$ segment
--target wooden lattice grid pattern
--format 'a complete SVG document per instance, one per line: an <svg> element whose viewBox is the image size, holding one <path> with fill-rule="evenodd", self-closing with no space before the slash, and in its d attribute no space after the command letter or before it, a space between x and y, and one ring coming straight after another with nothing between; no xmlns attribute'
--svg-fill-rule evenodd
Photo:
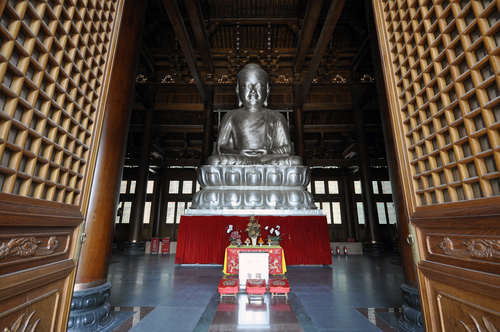
<svg viewBox="0 0 500 332"><path fill-rule="evenodd" d="M414 191L418 206L474 199L500 195L499 169L500 163L500 139L498 129L500 125L500 1L494 0L471 1L467 0L384 0L382 5L385 15L385 27L391 50L392 67L399 95L400 125L406 135L405 144L409 158Z"/></svg>
<svg viewBox="0 0 500 332"><path fill-rule="evenodd" d="M0 79L1 83L0 100L0 188L1 192L78 205L83 182L95 120L107 53L116 10L116 0L70 0L24 1L8 0L0 19Z"/></svg>

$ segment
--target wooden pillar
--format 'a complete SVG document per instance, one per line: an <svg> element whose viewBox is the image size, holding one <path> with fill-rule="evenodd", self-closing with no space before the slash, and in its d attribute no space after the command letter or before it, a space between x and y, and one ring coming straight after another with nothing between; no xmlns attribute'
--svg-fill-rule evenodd
<svg viewBox="0 0 500 332"><path fill-rule="evenodd" d="M307 163L305 152L305 145L303 124L302 117L303 104L298 104L300 89L300 85L293 85L293 99L294 105L293 103L294 110L293 108L294 124L294 133L295 137L294 146L295 154L301 157L305 166Z"/></svg>
<svg viewBox="0 0 500 332"><path fill-rule="evenodd" d="M397 152L394 143L395 138L392 128L389 105L387 99L387 93L385 89L383 71L379 45L376 33L376 28L373 9L371 1L367 0L365 6L369 35L371 52L374 69L375 80L380 108L388 169L391 182L391 186L393 199L396 215L399 243L399 250L401 254L405 283L400 286L405 303L402 307L403 313L399 321L399 325L404 327L405 330L418 332L423 330L423 319L419 296L418 283L415 263L413 258L411 245L406 241L409 234L409 219L406 211L401 174L399 170L397 159Z"/></svg>
<svg viewBox="0 0 500 332"><path fill-rule="evenodd" d="M342 180L343 199L345 215L344 218L346 227L347 235L346 233L347 238L354 239L356 238L356 230L355 226L356 220L354 210L356 208L355 203L353 199L353 181L348 169L343 168L342 173Z"/></svg>
<svg viewBox="0 0 500 332"><path fill-rule="evenodd" d="M131 212L129 236L128 242L125 243L124 254L131 255L144 253L145 244L142 240L142 230L147 194L147 190L149 174L149 167L153 133L154 127L154 102L156 95L156 85L151 85L148 92L148 96L150 100L153 100L150 107L146 110L144 122L141 149L138 168L138 175L134 199L132 206Z"/></svg>
<svg viewBox="0 0 500 332"><path fill-rule="evenodd" d="M152 226L152 237L162 237L162 226L164 219L162 219L162 206L165 205L163 201L165 200L165 178L166 171L164 170L159 177L155 185L155 193L154 216L154 220Z"/></svg>
<svg viewBox="0 0 500 332"><path fill-rule="evenodd" d="M203 136L202 154L201 158L200 165L204 165L207 159L213 152L214 133L213 132L213 110L214 90L214 86L210 85L207 88L207 99L204 105L204 113Z"/></svg>
<svg viewBox="0 0 500 332"><path fill-rule="evenodd" d="M153 194L153 198L151 206L150 221L151 237L158 237L155 233L158 224L159 210L158 197L160 194L159 181L160 183L160 177L159 173L154 182Z"/></svg>
<svg viewBox="0 0 500 332"><path fill-rule="evenodd" d="M351 85L351 98L354 114L354 122L355 138L359 163L359 171L361 183L362 195L365 218L366 241L364 244L364 248L368 255L372 255L376 256L384 254L384 245L380 243L378 214L373 191L371 170L366 138L365 130L363 109L358 102L361 96L360 88L357 84Z"/></svg>
<svg viewBox="0 0 500 332"><path fill-rule="evenodd" d="M94 175L85 223L86 242L82 244L71 308L77 308L69 314L76 321L87 318L82 316L81 312L88 316L93 314L95 329L101 328L110 323L109 304L105 302L109 295L111 284L106 282L108 271L118 202L125 154L135 77L135 72L139 58L139 53L147 5L147 1L141 2L133 0L125 0L113 65L103 121ZM92 297L96 298L95 302L85 300ZM79 327L75 325L71 331L78 331Z"/></svg>
<svg viewBox="0 0 500 332"><path fill-rule="evenodd" d="M160 212L160 216L159 220L161 224L160 227L160 231L159 236L163 238L165 235L165 223L166 223L168 208L167 210L168 200L168 192L169 188L168 175L168 169L165 167L163 170L163 175L161 179L162 183L163 191L164 195L160 205L161 207Z"/></svg>
<svg viewBox="0 0 500 332"><path fill-rule="evenodd" d="M403 260L403 266L406 283L413 287L417 287L417 280L411 247L406 240L409 234L408 219L404 203L404 195L401 183L401 177L397 163L396 148L394 144L394 135L392 129L385 88L383 81L382 71L376 38L374 38L376 46L375 50L372 54L374 65L377 91L380 108L386 155L388 169L391 185L393 200L395 208L398 231L400 252ZM374 52L376 57L373 54Z"/></svg>

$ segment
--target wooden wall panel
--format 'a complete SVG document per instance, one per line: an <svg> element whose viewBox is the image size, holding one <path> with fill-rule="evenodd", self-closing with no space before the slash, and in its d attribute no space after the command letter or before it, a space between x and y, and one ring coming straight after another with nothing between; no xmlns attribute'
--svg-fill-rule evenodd
<svg viewBox="0 0 500 332"><path fill-rule="evenodd" d="M464 218L457 218L449 222L443 221L430 226L426 226L422 225L417 222L417 236L419 247L420 259L423 261L429 261L467 269L471 269L487 273L500 274L500 228L495 224L499 217L484 217L480 220L485 223L489 223L489 227L480 227L471 222L472 220Z"/></svg>
<svg viewBox="0 0 500 332"><path fill-rule="evenodd" d="M500 97L499 87L500 41L497 34L500 27L497 21L500 4L496 1L427 1L387 0L376 3L379 17L379 33L384 35L380 44L384 49L384 68L391 86L388 90L394 125L401 140L397 142L408 180L409 204L414 212L422 206L477 199L500 195L500 182L498 170L500 166L499 146L500 142L498 130Z"/></svg>
<svg viewBox="0 0 500 332"><path fill-rule="evenodd" d="M499 118L500 96L500 2L495 0L473 1L431 0L372 0L374 9L392 125L408 215L416 230L419 261L417 266L422 307L427 331L494 331L500 328L499 300L496 295L500 293L500 228L498 224L500 196L500 159Z"/></svg>
<svg viewBox="0 0 500 332"><path fill-rule="evenodd" d="M36 331L65 331L76 269L75 250L78 241L78 228L83 223L95 159L109 81L110 65L113 61L113 52L122 5L118 0L60 0L38 1L9 0L1 2L0 9L0 252L0 330L17 331L14 325L19 318L23 325L33 312L28 324L35 324L38 320Z"/></svg>
<svg viewBox="0 0 500 332"><path fill-rule="evenodd" d="M0 328L12 328L13 324L21 317L23 324L32 313L34 313L30 320L30 324L35 324L38 319L39 321L36 331L65 331L67 322L64 316L69 312L69 308L61 308L64 303L71 299L72 289L67 286L72 284L74 277L75 262L72 260L65 260L57 263L47 264L41 268L22 271L5 276L2 276L0 283Z"/></svg>
<svg viewBox="0 0 500 332"><path fill-rule="evenodd" d="M54 228L52 232L47 228L31 229L27 232L21 228L17 229L9 229L9 234L0 234L0 241L2 245L0 248L0 270L4 273L11 273L36 265L46 264L63 259L68 259L70 256L70 245L74 239L74 229L68 227L66 231L60 228Z"/></svg>
<svg viewBox="0 0 500 332"><path fill-rule="evenodd" d="M496 275L486 275L478 272L451 267L441 264L424 262L419 268L419 277L421 288L421 296L427 305L424 308L425 317L436 316L436 319L426 321L426 331L497 331L500 327L500 300L497 296L500 292L500 277Z"/></svg>

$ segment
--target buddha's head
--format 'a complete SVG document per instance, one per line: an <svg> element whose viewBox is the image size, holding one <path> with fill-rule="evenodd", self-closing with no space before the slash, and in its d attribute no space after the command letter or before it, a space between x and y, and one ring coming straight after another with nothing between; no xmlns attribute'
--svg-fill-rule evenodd
<svg viewBox="0 0 500 332"><path fill-rule="evenodd" d="M236 94L238 98L238 107L244 106L249 109L258 108L262 106L267 106L267 98L269 91L269 79L267 73L257 64L247 64L237 75Z"/></svg>

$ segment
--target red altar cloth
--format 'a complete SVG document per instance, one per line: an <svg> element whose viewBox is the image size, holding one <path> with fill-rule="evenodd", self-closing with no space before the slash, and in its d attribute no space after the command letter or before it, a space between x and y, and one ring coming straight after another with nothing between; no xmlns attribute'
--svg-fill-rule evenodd
<svg viewBox="0 0 500 332"><path fill-rule="evenodd" d="M239 252L267 252L269 255L269 274L282 274L286 272L286 266L283 248L279 246L257 245L256 247L244 245L240 247L234 246L230 246L226 248L225 255L223 270L223 274L239 274Z"/></svg>
<svg viewBox="0 0 500 332"><path fill-rule="evenodd" d="M189 216L183 215L180 219L175 264L223 264L225 249L229 244L227 229L229 225L233 225L233 229L241 231L243 241L248 237L244 231L250 217L230 216ZM256 216L262 226L262 236L265 240L269 232L263 229L268 225L270 229L279 225L283 239L280 244L286 254L286 265L332 265L329 234L326 216L288 216L284 217L272 216Z"/></svg>

